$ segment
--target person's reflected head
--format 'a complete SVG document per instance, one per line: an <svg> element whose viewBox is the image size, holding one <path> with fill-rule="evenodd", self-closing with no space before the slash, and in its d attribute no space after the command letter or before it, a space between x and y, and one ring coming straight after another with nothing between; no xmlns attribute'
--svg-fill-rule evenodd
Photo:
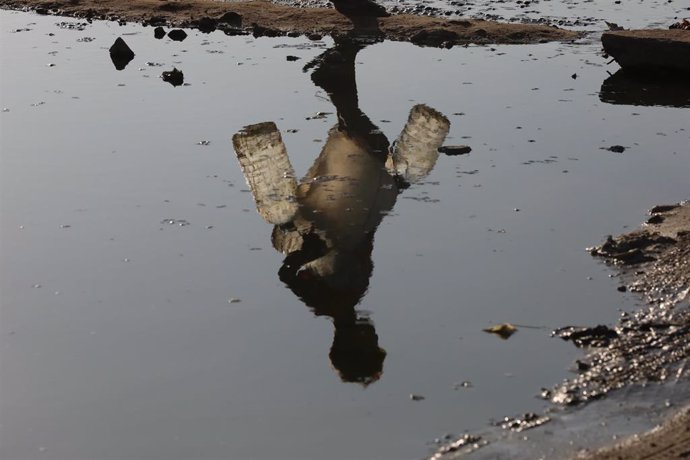
<svg viewBox="0 0 690 460"><path fill-rule="evenodd" d="M329 355L330 360L342 381L362 384L366 386L378 380L382 374L386 352L378 346L378 337L374 327L369 321L360 319L350 323L340 324L336 321L334 340Z"/></svg>

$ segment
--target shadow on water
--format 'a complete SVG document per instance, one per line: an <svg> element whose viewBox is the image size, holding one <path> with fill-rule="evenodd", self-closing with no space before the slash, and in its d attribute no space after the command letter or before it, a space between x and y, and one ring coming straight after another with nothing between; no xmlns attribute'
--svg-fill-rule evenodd
<svg viewBox="0 0 690 460"><path fill-rule="evenodd" d="M683 75L658 71L645 73L632 71L625 69L621 69L614 74L607 78L602 84L599 97L602 102L621 105L679 107L690 107L690 86L688 82L688 75Z"/></svg>
<svg viewBox="0 0 690 460"><path fill-rule="evenodd" d="M393 208L398 194L408 186L424 178L434 166L450 126L448 119L430 107L418 104L411 109L407 123L393 146L379 129L359 107L355 75L355 57L369 43L347 37L337 39L334 46L305 66L305 71L313 69L311 76L313 82L328 94L337 111L338 122L330 131L321 152L298 185L278 129L272 121L251 125L234 135L233 144L245 178L250 187L259 213L268 223L273 224L272 244L286 256L278 273L280 280L318 316L331 316L335 328L334 337L329 356L332 364L343 381L368 385L380 379L386 352L379 346L374 324L355 309L367 290L373 269L372 253L375 233L385 214Z"/></svg>

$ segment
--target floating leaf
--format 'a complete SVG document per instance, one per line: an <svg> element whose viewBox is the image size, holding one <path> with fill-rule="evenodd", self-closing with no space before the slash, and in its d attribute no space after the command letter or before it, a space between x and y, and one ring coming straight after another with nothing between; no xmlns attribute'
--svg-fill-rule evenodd
<svg viewBox="0 0 690 460"><path fill-rule="evenodd" d="M506 340L517 331L517 328L513 325L509 323L505 323L493 326L482 330L485 332L494 334L500 337L501 339Z"/></svg>

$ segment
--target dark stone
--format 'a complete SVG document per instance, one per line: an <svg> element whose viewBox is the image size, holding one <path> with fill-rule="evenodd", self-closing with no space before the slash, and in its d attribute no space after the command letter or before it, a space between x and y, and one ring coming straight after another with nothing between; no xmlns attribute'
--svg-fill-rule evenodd
<svg viewBox="0 0 690 460"><path fill-rule="evenodd" d="M443 146L438 149L438 151L447 155L451 156L462 155L467 154L471 152L471 147L464 145L452 145L450 146Z"/></svg>
<svg viewBox="0 0 690 460"><path fill-rule="evenodd" d="M413 43L420 46L428 46L439 47L447 42L452 43L456 43L459 37L457 33L453 31L444 29L433 29L431 30L423 30L412 36L410 40Z"/></svg>
<svg viewBox="0 0 690 460"><path fill-rule="evenodd" d="M657 214L650 217L646 222L648 224L659 224L663 222L664 221L664 217L660 215Z"/></svg>
<svg viewBox="0 0 690 460"><path fill-rule="evenodd" d="M320 34L316 33L310 33L305 36L310 40L314 41L318 41L322 39L324 37Z"/></svg>
<svg viewBox="0 0 690 460"><path fill-rule="evenodd" d="M221 24L226 24L232 27L236 27L238 28L242 26L242 16L235 12L227 12L218 18L217 17L217 22Z"/></svg>
<svg viewBox="0 0 690 460"><path fill-rule="evenodd" d="M607 148L605 149L607 150L616 153L622 153L624 152L626 148L624 146L618 145L614 145Z"/></svg>
<svg viewBox="0 0 690 460"><path fill-rule="evenodd" d="M184 30L178 29L174 29L168 32L168 37L172 40L181 42L187 38L187 34Z"/></svg>
<svg viewBox="0 0 690 460"><path fill-rule="evenodd" d="M40 7L35 9L35 12L40 15L47 15L49 12L47 8Z"/></svg>
<svg viewBox="0 0 690 460"><path fill-rule="evenodd" d="M114 65L117 70L123 70L130 61L134 58L135 54L121 37L118 37L114 43L110 48L109 51L111 59Z"/></svg>
<svg viewBox="0 0 690 460"><path fill-rule="evenodd" d="M253 22L252 27L252 35L256 38L264 36L267 37L277 37L283 34L278 30L265 27L259 25Z"/></svg>
<svg viewBox="0 0 690 460"><path fill-rule="evenodd" d="M151 16L149 19L144 21L143 24L145 26L162 26L166 25L166 20L164 17L160 16Z"/></svg>
<svg viewBox="0 0 690 460"><path fill-rule="evenodd" d="M649 211L651 214L664 213L671 211L680 207L680 205L678 204L675 204L671 205L659 205L655 206Z"/></svg>
<svg viewBox="0 0 690 460"><path fill-rule="evenodd" d="M203 33L209 33L215 31L218 23L217 20L209 17L205 17L193 23L196 28Z"/></svg>
<svg viewBox="0 0 690 460"><path fill-rule="evenodd" d="M164 81L169 83L174 86L181 86L184 82L184 77L183 72L175 68L171 71L167 71L162 73L161 77Z"/></svg>
<svg viewBox="0 0 690 460"><path fill-rule="evenodd" d="M296 61L300 59L298 56L288 55L287 57L286 55L286 60L291 62Z"/></svg>
<svg viewBox="0 0 690 460"><path fill-rule="evenodd" d="M617 263L628 265L632 265L648 261L654 260L654 255L658 250L677 242L672 238L663 236L656 233L634 232L615 239L609 236L606 242L600 246L591 249L590 253L595 256L603 257Z"/></svg>
<svg viewBox="0 0 690 460"><path fill-rule="evenodd" d="M166 34L165 30L163 29L164 28L159 26L154 29L154 37L157 39L162 39Z"/></svg>
<svg viewBox="0 0 690 460"><path fill-rule="evenodd" d="M572 341L578 347L603 347L608 346L611 341L618 338L618 334L615 330L603 325L599 325L591 328L586 328L570 326L561 328L554 331L553 335L567 341Z"/></svg>
<svg viewBox="0 0 690 460"><path fill-rule="evenodd" d="M627 291L627 287L625 286L619 286L617 289L617 291L621 292L625 292Z"/></svg>

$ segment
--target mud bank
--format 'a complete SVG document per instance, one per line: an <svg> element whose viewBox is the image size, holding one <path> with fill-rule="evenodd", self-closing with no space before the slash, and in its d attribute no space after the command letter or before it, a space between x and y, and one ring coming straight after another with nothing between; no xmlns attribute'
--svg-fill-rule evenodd
<svg viewBox="0 0 690 460"><path fill-rule="evenodd" d="M690 454L690 405L682 410L663 424L647 433L635 436L612 447L605 448L590 454L585 453L577 458L587 460L617 460L621 459L634 460L666 460L687 458Z"/></svg>
<svg viewBox="0 0 690 460"><path fill-rule="evenodd" d="M405 14L375 19L362 19L353 24L351 20L330 8L313 8L305 9L275 4L261 0L242 2L220 2L205 0L178 1L136 0L125 2L117 0L1 0L0 8L33 10L40 14L50 14L92 19L142 22L146 25L188 27L207 32L219 29L230 35L252 34L256 36L295 36L306 35L317 40L323 35L340 35L352 33L397 41L408 41L422 46L451 47L458 44L475 43L531 43L572 40L578 37L578 33L544 25L509 24L479 20L449 20Z"/></svg>
<svg viewBox="0 0 690 460"><path fill-rule="evenodd" d="M619 290L629 289L642 294L651 305L648 309L622 318L618 327L610 332L615 336L607 347L593 352L577 365L588 369L576 379L559 387L553 398L559 402L576 402L579 398L590 399L600 397L610 389L619 388L631 382L664 381L673 375L680 377L684 371L683 363L690 355L690 312L688 308L690 297L690 202L679 205L663 205L652 208L650 217L643 228L614 238L610 236L605 243L592 249L592 254L603 258L609 263L620 266L622 285ZM686 407L659 427L645 434L635 436L617 445L591 453L584 452L579 458L594 460L621 459L681 459L690 455L690 407Z"/></svg>
<svg viewBox="0 0 690 460"><path fill-rule="evenodd" d="M568 420L573 409L582 415L578 407L603 398L611 391L621 390L611 396L621 405L635 405L631 401L650 392L640 393L629 399L626 392L636 385L640 392L649 383L688 385L687 359L690 355L690 202L679 204L655 206L650 212L650 216L642 228L616 237L609 236L603 244L589 249L592 256L601 258L615 270L620 283L618 290L640 293L647 305L638 311L623 314L615 327L600 325L589 327L564 327L554 331L553 336L569 341L587 353L575 363L576 376L550 389L543 389L540 396L554 404L543 414L526 414L522 423L503 425L504 431L498 438L474 436L466 443L462 439L439 450L432 459L480 458L526 458L549 451L557 458L569 458L567 453L554 454L554 440L551 435L544 437L544 431L534 434L536 445L530 446L516 444L510 433L533 429L550 422L559 427L559 438L580 438L578 450L570 454L570 458L593 460L626 459L642 459L661 460L687 458L690 453L690 407L685 406L674 415L647 433L635 435L619 443L599 449L590 449L588 435L577 435L578 428ZM607 407L598 415L598 420L606 420Z"/></svg>

